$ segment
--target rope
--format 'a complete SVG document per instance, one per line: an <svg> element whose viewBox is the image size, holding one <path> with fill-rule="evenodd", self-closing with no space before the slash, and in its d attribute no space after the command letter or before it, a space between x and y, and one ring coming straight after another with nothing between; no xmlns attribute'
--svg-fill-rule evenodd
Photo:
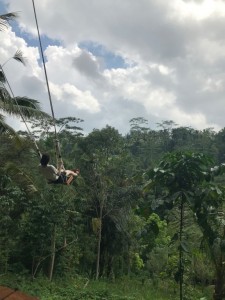
<svg viewBox="0 0 225 300"><path fill-rule="evenodd" d="M39 156L41 157L41 153L39 148L34 137L29 128L26 122L26 120L19 105L17 100L16 97L15 97L9 82L6 76L2 67L2 65L0 65L0 67L5 79L8 86L11 94L18 108L19 113L21 117L21 118L25 125L28 133L36 148ZM4 87L4 82L3 85Z"/></svg>
<svg viewBox="0 0 225 300"><path fill-rule="evenodd" d="M56 155L56 157L58 153L57 161L58 169L63 168L63 163L61 154L60 150L60 146L59 141L57 137L56 122L55 117L52 100L49 84L47 72L45 62L43 51L42 43L40 33L39 28L36 11L34 0L32 0L34 14L36 25L38 36L40 48L40 51L43 64L45 77L47 88L48 94L51 110L53 121L54 130L55 138ZM59 164L58 162L59 159Z"/></svg>

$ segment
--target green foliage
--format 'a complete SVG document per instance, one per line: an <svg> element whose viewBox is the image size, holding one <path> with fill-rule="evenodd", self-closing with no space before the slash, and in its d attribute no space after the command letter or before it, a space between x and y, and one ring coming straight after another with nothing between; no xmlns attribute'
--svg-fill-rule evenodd
<svg viewBox="0 0 225 300"><path fill-rule="evenodd" d="M141 270L144 266L144 262L143 261L138 253L134 253L132 259L132 267L134 268L134 272L137 271Z"/></svg>
<svg viewBox="0 0 225 300"><path fill-rule="evenodd" d="M66 167L80 167L81 175L69 186L49 186L37 171L38 159L24 136L25 143L16 144L12 139L4 137L4 141L0 146L2 173L9 179L2 178L2 190L1 226L0 235L4 246L0 251L2 273L12 270L20 277L28 273L35 277L34 282L38 282L43 273L48 277L51 263L53 263L53 282L47 284L42 282L45 287L41 292L44 299L74 299L161 299L169 299L162 294L169 294L172 300L179 295L173 293L178 289L176 280L179 270L177 249L182 250L184 254L183 264L185 268L185 298L207 297L192 286L199 282L204 287L212 280L213 272L207 272L208 265L213 266L223 260L224 250L223 221L222 217L223 209L224 190L222 186L224 179L224 166L213 167L213 161L206 154L216 148L214 132L209 130L201 132L186 128L175 128L171 122L163 123L159 131L150 130L143 119L134 119L130 133L124 137L115 129L108 126L101 130L95 130L86 136L80 136L79 119L73 118L60 119L57 125L61 130L59 134L62 152ZM54 139L49 122L33 122L37 140L43 150L50 153L54 158ZM55 286L58 280L65 283L79 273L89 277L74 289L73 285L65 287ZM108 286L100 280L98 288L89 279L94 277L96 272L96 260L99 249L99 278L111 279L115 285ZM183 241L179 242L179 231L180 206L182 198L184 218ZM203 141L205 146L204 153L180 152L171 152L175 149L201 149ZM99 227L93 233L92 222L95 219L101 220ZM36 193L30 193L26 187L29 181L36 189ZM161 291L161 279L167 290ZM199 246L203 247L201 254L197 254ZM119 289L117 279L121 278L121 284ZM217 149L212 155L217 158ZM125 275L132 278L133 282L127 279ZM223 145L220 138L221 150ZM147 181L144 188L142 184Z"/></svg>
<svg viewBox="0 0 225 300"><path fill-rule="evenodd" d="M162 185L167 188L168 191L167 194L169 198L173 194L173 200L177 199L182 191L191 192L196 185L197 184L207 180L209 175L209 167L212 163L211 159L205 155L201 153L181 152L167 154L164 158L159 164L157 168L152 169L147 173L151 180L146 186L146 192L148 187L152 188L154 185L157 189L158 186Z"/></svg>
<svg viewBox="0 0 225 300"><path fill-rule="evenodd" d="M17 186L12 184L9 176L0 174L0 197L1 201L0 212L0 242L1 246L0 253L0 272L3 273L7 272L10 267L9 262L10 258L18 255L19 236L21 235L20 221L24 212L26 208L26 194Z"/></svg>
<svg viewBox="0 0 225 300"><path fill-rule="evenodd" d="M213 282L214 275L213 268L213 263L208 258L207 253L204 252L199 250L200 249L195 249L197 250L193 251L193 258L191 264L191 271L192 273L191 280L196 281L204 286L206 286L208 283Z"/></svg>
<svg viewBox="0 0 225 300"><path fill-rule="evenodd" d="M57 280L50 282L41 276L34 281L30 281L24 276L11 276L2 278L1 283L3 285L9 285L19 289L27 293L38 297L43 300L81 300L79 299L87 300L91 299L96 300L133 300L137 299L150 300L175 300L178 296L174 290L174 287L172 283L163 281L159 283L157 290L150 281L143 282L141 279L131 279L124 277L119 281L113 283L101 280L99 281L93 281L80 277L70 278L72 279ZM210 300L209 292L205 290L204 292L196 288L187 289L186 298L184 299L193 300L205 297L205 299Z"/></svg>
<svg viewBox="0 0 225 300"><path fill-rule="evenodd" d="M169 154L160 162L159 167L152 170L148 173L150 180L145 187L145 191L149 191L149 189L155 189L156 199L159 198L163 199L160 204L166 202L171 204L171 210L178 202L180 207L179 248L179 266L176 274L175 279L180 282L180 297L183 298L183 275L185 263L184 253L189 252L183 240L184 206L186 203L196 216L197 223L202 231L203 235L210 250L212 261L213 259L217 280L216 278L215 294L222 295L225 289L223 282L224 275L224 268L221 262L224 261L223 249L224 229L224 222L219 218L214 216L210 216L210 209L217 215L218 209L222 209L222 204L225 198L225 192L224 188L215 184L208 182L213 178L212 174L223 172L224 167L210 168L211 161L208 157L201 153L185 153L180 152Z"/></svg>

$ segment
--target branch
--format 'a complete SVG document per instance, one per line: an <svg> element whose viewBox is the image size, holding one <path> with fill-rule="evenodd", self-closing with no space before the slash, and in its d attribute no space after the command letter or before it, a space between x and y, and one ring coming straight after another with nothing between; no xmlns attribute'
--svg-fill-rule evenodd
<svg viewBox="0 0 225 300"><path fill-rule="evenodd" d="M56 253L70 245L78 240L78 236L76 239L67 244L65 244L61 247L55 250L54 252L47 255L39 260L32 275L33 279L34 278L40 265L43 261L49 257L54 253Z"/></svg>

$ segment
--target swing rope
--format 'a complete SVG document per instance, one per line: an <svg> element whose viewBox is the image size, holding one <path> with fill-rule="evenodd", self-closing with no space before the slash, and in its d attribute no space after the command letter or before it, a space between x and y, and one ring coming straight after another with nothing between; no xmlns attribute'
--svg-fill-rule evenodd
<svg viewBox="0 0 225 300"><path fill-rule="evenodd" d="M41 153L39 148L33 135L28 126L25 118L20 107L16 98L14 95L13 91L9 82L7 78L3 69L2 65L0 65L0 68L3 75L10 91L12 97L16 104L20 115L22 120L24 123L27 130L28 134L30 138L34 144L36 149L39 156L40 157L41 157ZM4 83L3 84L2 82L3 86L5 86Z"/></svg>
<svg viewBox="0 0 225 300"><path fill-rule="evenodd" d="M41 38L39 28L36 11L35 4L34 0L32 0L33 8L34 15L36 24L37 31L39 43L41 56L43 65L46 83L47 86L48 96L50 104L54 129L55 140L56 158L57 162L57 166L59 170L59 172L62 167L64 169L61 153L60 148L60 146L57 134L56 125L56 121L53 106L51 94L50 90L48 77L46 68L43 50Z"/></svg>

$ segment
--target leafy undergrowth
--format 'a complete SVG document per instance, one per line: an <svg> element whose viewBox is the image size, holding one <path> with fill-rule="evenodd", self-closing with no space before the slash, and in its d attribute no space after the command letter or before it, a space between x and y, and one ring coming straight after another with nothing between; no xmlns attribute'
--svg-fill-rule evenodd
<svg viewBox="0 0 225 300"><path fill-rule="evenodd" d="M44 277L37 278L33 281L24 276L8 276L0 276L0 285L5 285L13 288L17 288L28 294L39 297L40 300L117 300L172 300L179 299L179 295L178 286L174 286L171 282L164 282L154 287L151 282L146 282L143 284L139 279L129 279L125 277L117 282L99 281L89 280L84 278L78 277L69 280L64 278L53 280L55 281L50 282ZM193 300L202 299L206 300L210 299L210 292L206 290L204 291L195 289L188 287L184 296L184 300Z"/></svg>

